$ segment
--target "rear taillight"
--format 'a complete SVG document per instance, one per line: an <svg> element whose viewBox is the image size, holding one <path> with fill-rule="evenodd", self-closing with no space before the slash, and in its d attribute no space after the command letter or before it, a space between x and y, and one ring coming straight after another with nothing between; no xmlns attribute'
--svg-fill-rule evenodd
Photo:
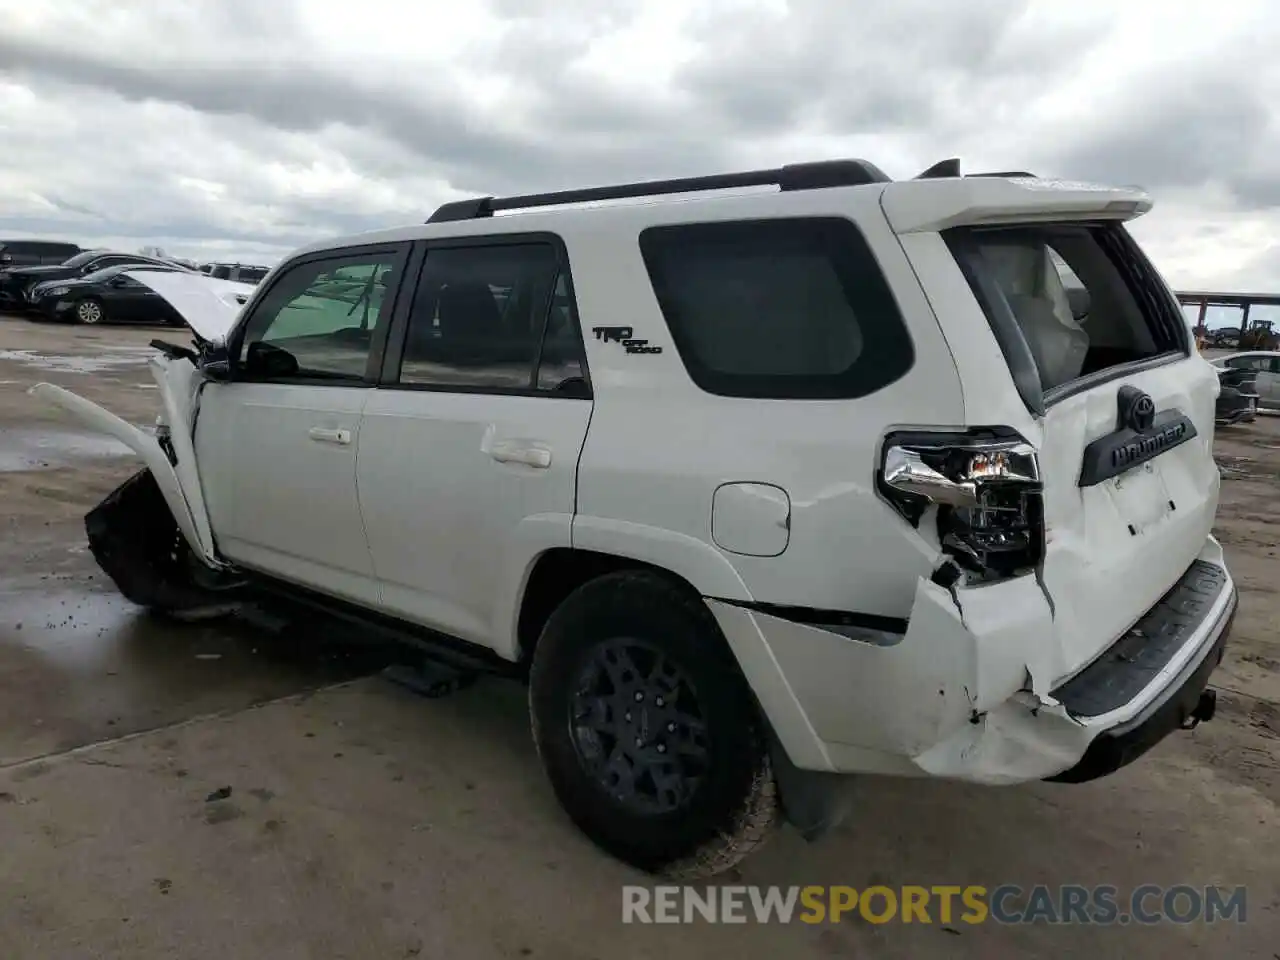
<svg viewBox="0 0 1280 960"><path fill-rule="evenodd" d="M884 498L917 528L930 512L934 515L939 546L973 580L1001 579L1032 571L1043 556L1042 487L1037 453L1024 439L1006 428L992 428L959 433L896 433L886 437L878 485Z"/></svg>

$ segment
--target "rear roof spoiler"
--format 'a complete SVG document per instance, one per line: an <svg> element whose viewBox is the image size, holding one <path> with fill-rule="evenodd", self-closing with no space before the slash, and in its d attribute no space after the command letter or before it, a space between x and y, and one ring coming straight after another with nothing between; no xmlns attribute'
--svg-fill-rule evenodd
<svg viewBox="0 0 1280 960"><path fill-rule="evenodd" d="M1038 178L1014 174L989 174L957 178L937 175L903 183L888 183L881 197L882 209L896 233L935 232L958 226L1011 224L1034 221L1103 219L1127 221L1148 212L1153 204L1149 195L1139 187L1112 187L1089 183Z"/></svg>

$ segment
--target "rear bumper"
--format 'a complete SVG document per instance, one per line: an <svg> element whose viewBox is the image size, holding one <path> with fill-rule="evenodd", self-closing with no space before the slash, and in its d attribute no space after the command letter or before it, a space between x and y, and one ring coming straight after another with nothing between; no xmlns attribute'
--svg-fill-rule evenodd
<svg viewBox="0 0 1280 960"><path fill-rule="evenodd" d="M1110 773L1137 758L1197 713L1209 677L1222 656L1236 607L1236 590L1216 541L1210 538L1195 563L1148 613L1092 663L1069 678L1037 677L1043 645L1053 642L1052 613L1033 577L958 592L958 601L934 584L921 581L907 633L894 642L868 643L823 629L709 602L743 665L778 739L797 768L818 771L930 776L996 785L1050 779L1077 782Z"/></svg>
<svg viewBox="0 0 1280 960"><path fill-rule="evenodd" d="M1229 612L1210 635L1210 642L1196 652L1174 679L1149 705L1133 718L1105 729L1090 744L1079 762L1067 770L1046 779L1057 782L1078 783L1100 778L1116 771L1136 760L1174 731L1212 719L1216 693L1207 689L1209 678L1222 660L1237 608L1236 591L1231 587Z"/></svg>

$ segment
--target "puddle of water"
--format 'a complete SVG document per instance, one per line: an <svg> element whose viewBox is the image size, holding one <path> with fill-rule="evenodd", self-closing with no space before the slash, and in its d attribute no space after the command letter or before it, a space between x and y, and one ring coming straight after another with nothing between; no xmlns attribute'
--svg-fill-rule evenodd
<svg viewBox="0 0 1280 960"><path fill-rule="evenodd" d="M0 350L0 361L10 361L51 372L77 373L82 374L101 373L145 364L154 352L153 348L121 345L110 347L107 353L88 355L73 355L43 354L33 350Z"/></svg>
<svg viewBox="0 0 1280 960"><path fill-rule="evenodd" d="M384 656L357 649L345 650L271 636L237 621L184 625L148 615L117 595L65 585L50 590L9 592L0 587L0 675L19 677L0 700L0 765L180 721L196 715L242 709L254 703L375 672L387 664Z"/></svg>
<svg viewBox="0 0 1280 960"><path fill-rule="evenodd" d="M133 455L133 451L122 443L107 435L61 430L0 429L0 473L40 470L69 465L76 460Z"/></svg>
<svg viewBox="0 0 1280 960"><path fill-rule="evenodd" d="M242 661L253 658L317 670L342 679L382 669L389 654L378 647L316 641L266 633L239 616L201 623L185 624L150 615L116 593L79 589L73 586L38 592L0 590L0 649L17 646L37 653L64 670L97 672L106 667L169 664L185 673L208 668L207 660Z"/></svg>

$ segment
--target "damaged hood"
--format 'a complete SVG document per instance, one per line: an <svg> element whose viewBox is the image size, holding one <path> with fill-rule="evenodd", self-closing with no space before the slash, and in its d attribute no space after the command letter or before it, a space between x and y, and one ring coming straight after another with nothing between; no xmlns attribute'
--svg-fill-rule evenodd
<svg viewBox="0 0 1280 960"><path fill-rule="evenodd" d="M145 285L162 297L180 314L200 340L208 342L222 342L238 318L243 306L256 289L254 285L210 277L204 274L140 269L125 271L125 275Z"/></svg>

